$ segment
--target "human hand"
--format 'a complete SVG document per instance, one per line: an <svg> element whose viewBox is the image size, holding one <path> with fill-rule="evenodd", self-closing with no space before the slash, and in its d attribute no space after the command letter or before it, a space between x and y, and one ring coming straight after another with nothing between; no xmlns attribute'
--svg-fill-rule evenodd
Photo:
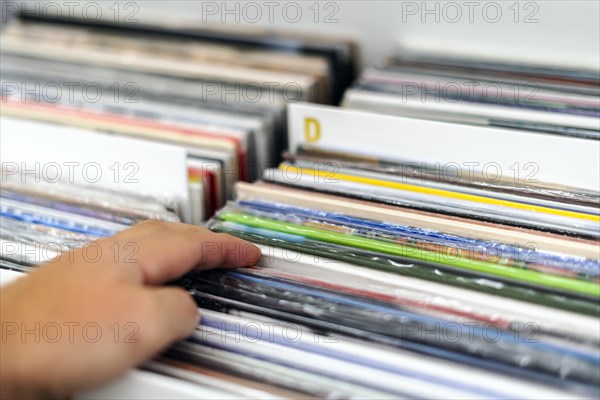
<svg viewBox="0 0 600 400"><path fill-rule="evenodd" d="M198 310L190 295L180 288L159 286L181 276L195 267L203 269L250 266L255 265L260 257L260 248L229 235L214 233L202 228L181 224L146 221L113 237L101 239L85 247L64 254L0 290L0 318L2 326L2 337L0 357L0 382L2 398L30 398L66 396L94 386L118 376L154 355L173 342L187 337L200 320Z"/></svg>

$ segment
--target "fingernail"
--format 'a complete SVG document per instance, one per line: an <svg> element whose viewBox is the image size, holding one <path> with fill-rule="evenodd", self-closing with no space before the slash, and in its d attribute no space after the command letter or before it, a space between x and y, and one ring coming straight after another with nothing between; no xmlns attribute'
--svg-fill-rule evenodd
<svg viewBox="0 0 600 400"><path fill-rule="evenodd" d="M256 255L254 261L254 263L257 263L260 259L262 256L262 252L259 246L253 245L256 251Z"/></svg>

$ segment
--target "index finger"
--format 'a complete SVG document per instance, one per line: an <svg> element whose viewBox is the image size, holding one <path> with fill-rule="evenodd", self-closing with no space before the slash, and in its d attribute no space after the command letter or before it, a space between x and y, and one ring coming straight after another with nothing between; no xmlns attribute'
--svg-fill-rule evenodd
<svg viewBox="0 0 600 400"><path fill-rule="evenodd" d="M132 245L136 248L131 258L137 263L143 276L143 281L148 284L161 284L179 278L193 268L210 269L221 267L229 268L253 266L257 263L261 255L260 250L257 246L228 234L215 233L205 228L179 223L152 221L145 221L125 231L120 232L113 239L124 245Z"/></svg>

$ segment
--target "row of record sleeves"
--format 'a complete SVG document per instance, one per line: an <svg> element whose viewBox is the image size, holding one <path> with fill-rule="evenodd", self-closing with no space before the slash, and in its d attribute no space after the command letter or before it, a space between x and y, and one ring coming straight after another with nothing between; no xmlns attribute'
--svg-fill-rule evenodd
<svg viewBox="0 0 600 400"><path fill-rule="evenodd" d="M591 133L595 127L589 124L585 135L582 129L515 129L516 124L493 124L483 114L462 124L449 123L437 113L427 114L433 121L369 113L354 108L378 110L377 100L367 106L348 105L351 94L362 90L362 79L345 95L346 110L298 103L289 107L289 150L278 168L266 170L260 182L236 184L236 200L228 203L207 225L214 231L229 233L260 245L264 255L258 267L218 273L192 273L178 282L190 291L202 308L214 311L187 343L177 345L165 355L195 364L207 359L203 346L224 350L285 368L261 378L261 382L319 397L368 398L597 398L600 379L600 190L599 186L600 142ZM340 381L333 393L327 382L308 377L309 387L273 378L289 372L287 368ZM523 176L514 174L515 166L535 165L535 170ZM543 109L558 126L557 109ZM230 370L233 374L256 380L256 375ZM512 110L511 105L493 104L498 109ZM290 335L290 323L302 336ZM596 92L588 104L599 104ZM466 117L458 111L452 122ZM271 337L269 326L279 327ZM598 88L598 79L588 86Z"/></svg>
<svg viewBox="0 0 600 400"><path fill-rule="evenodd" d="M400 53L389 57L385 62L365 70L352 88L346 92L343 103L345 107L373 111L386 114L478 125L504 127L523 130L596 139L600 138L600 91L598 71L518 65L487 61L477 61L437 56L416 55L408 53Z"/></svg>
<svg viewBox="0 0 600 400"><path fill-rule="evenodd" d="M600 378L600 334L598 328L600 307L600 259L598 243L598 191L584 190L586 196L563 187L500 182L493 187L477 178L442 182L445 177L411 163L382 164L362 152L340 154L314 140L308 144L303 125L290 127L290 139L305 141L276 169L268 169L258 183L236 183L236 196L206 224L211 230L235 235L259 245L264 255L257 267L223 271L193 272L176 282L192 294L202 310L202 321L193 335L142 366L144 371L173 379L172 396L178 396L178 385L195 388L195 396L223 398L598 398ZM28 182L12 170L2 178L2 267L25 272L65 250L120 231L144 219L179 221L175 213L151 198L85 186ZM323 138L330 133L326 111L336 114L359 129L363 118L375 116L308 104L290 106L290 121L320 121ZM476 205L528 211L541 219L563 214L572 224L543 227L514 217L502 218L477 213ZM577 232L580 220L596 224L596 231ZM441 212L429 199L443 198L446 208ZM422 197L417 204L410 204L411 193ZM471 214L459 202L469 201ZM590 140L566 137L565 142Z"/></svg>
<svg viewBox="0 0 600 400"><path fill-rule="evenodd" d="M252 181L259 177L264 169L277 165L286 143L286 105L291 102L304 101L335 105L355 76L356 45L347 39L278 34L253 30L229 32L221 29L185 30L138 24L115 24L110 22L49 18L24 13L4 26L1 41L2 73L2 117L100 132L179 146L187 151L192 216L183 220L197 224L206 220L232 196L234 183L239 180ZM14 129L30 129L25 125Z"/></svg>
<svg viewBox="0 0 600 400"><path fill-rule="evenodd" d="M503 82L545 82L566 108L523 106L479 99L459 99L462 106L490 110L503 115L497 124L485 113L423 111L406 115L401 93L379 93L398 89L368 69L345 95L342 108L303 103L278 107L285 116L270 121L281 130L264 139L266 153L272 151L271 165L254 172L236 168L219 183L228 190L215 192L216 183L205 192L217 197L208 209L187 215L176 205L145 190L123 191L77 182L36 182L21 171L3 168L1 198L1 267L26 272L62 251L117 232L145 219L199 222L217 212L206 224L211 230L236 235L260 246L264 255L256 268L192 273L176 282L192 294L202 310L202 321L193 335L142 366L144 371L173 379L173 397L179 397L177 382L204 398L331 398L335 399L414 398L598 398L600 394L600 175L600 145L589 122L592 101L598 102L598 82L585 73L485 63L457 66L461 60L422 58L410 78L411 82L460 71L462 79ZM22 101L21 92L11 87L2 106L3 144L20 143L13 136L33 137L30 130L41 127L49 136L69 138L68 129L99 131L86 139L99 153L110 147L116 132L130 153L158 152L158 144L177 137L184 150L184 182L189 188L191 148L223 169L209 154L227 153L233 166L241 160L238 146L214 145L224 127L214 121L266 120L253 106L201 100L177 102L164 92L140 99L137 110L111 101L110 110L85 104ZM138 82L149 78L147 88L167 90L154 75L173 83L179 63L156 63L143 60L140 45L121 38L118 43L128 48L122 65L100 65L103 54L119 54L111 38L119 28L112 25L94 50L90 38L108 29L71 23L52 23L26 18L8 26L2 37L3 62L14 57L13 73L86 73L96 75L131 72L135 65L167 69L136 71ZM393 58L380 76L401 80L410 63ZM280 155L273 139L287 127L287 150ZM164 170L177 158L165 152L154 161ZM69 62L56 60L60 43L72 49ZM191 88L195 81L187 76L176 90ZM150 49L153 61L160 45L154 36ZM400 99L393 111L379 100ZM22 56L43 64L29 70ZM196 131L213 129L210 141ZM2 148L3 163L14 150ZM247 140L246 160L255 151ZM191 50L197 36L179 50ZM399 89L413 92L415 87L400 84ZM57 152L66 145L57 139ZM108 81L124 82L109 75Z"/></svg>

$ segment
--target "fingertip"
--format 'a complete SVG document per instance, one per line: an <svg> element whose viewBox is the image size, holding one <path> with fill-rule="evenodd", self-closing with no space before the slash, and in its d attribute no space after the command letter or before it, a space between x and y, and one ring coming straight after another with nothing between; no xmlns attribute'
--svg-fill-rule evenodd
<svg viewBox="0 0 600 400"><path fill-rule="evenodd" d="M228 233L215 233L211 240L203 240L201 255L196 267L202 269L225 268L235 268L253 266L260 260L261 254L260 248L249 242Z"/></svg>
<svg viewBox="0 0 600 400"><path fill-rule="evenodd" d="M260 248L253 244L249 242L243 241L239 241L240 244L236 252L230 252L226 254L226 258L222 266L222 267L227 268L235 268L255 266L258 262L262 256Z"/></svg>
<svg viewBox="0 0 600 400"><path fill-rule="evenodd" d="M253 266L257 264L260 260L262 256L262 252L260 248L256 245L249 243L251 247L251 250L248 258L249 264L249 266Z"/></svg>

